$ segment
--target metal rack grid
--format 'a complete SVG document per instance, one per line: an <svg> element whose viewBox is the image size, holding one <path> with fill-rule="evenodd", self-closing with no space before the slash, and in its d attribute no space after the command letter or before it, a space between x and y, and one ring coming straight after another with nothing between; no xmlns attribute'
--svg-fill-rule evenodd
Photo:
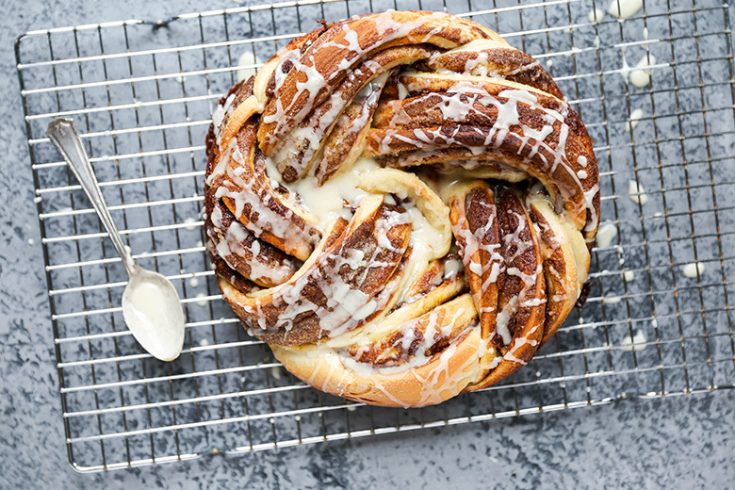
<svg viewBox="0 0 735 490"><path fill-rule="evenodd" d="M380 1L310 0L187 14L156 22L136 20L33 31L19 37L16 50L46 268L68 456L77 471L95 471L306 444L610 403L633 397L659 397L732 388L735 377L735 337L732 318L735 218L733 85L732 8L720 0L647 0L636 16L621 23L608 14L598 23L588 17L593 8L607 9L608 0ZM441 9L469 17L495 28L516 46L532 54L552 72L594 136L600 169L604 228L619 231L609 244L594 249L590 298L530 364L502 385L421 410L379 409L351 403L312 390L281 369L264 344L247 336L219 297L202 243L201 216L204 137L214 103L226 89L295 35L313 29L318 19L334 20L357 13L388 8ZM112 213L142 265L156 269L175 281L185 304L188 318L185 351L175 363L160 363L140 350L126 330L118 305L125 282L124 271L81 190L45 136L46 125L55 116L73 117L82 132ZM639 88L627 81L627 68L642 59L650 61L650 84Z"/></svg>

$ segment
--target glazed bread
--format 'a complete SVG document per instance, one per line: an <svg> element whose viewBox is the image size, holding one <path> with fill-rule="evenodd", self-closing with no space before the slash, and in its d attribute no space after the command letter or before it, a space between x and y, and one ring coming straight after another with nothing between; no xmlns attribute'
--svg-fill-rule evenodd
<svg viewBox="0 0 735 490"><path fill-rule="evenodd" d="M554 80L532 57L510 46L500 35L479 24L447 14L417 11L391 11L356 17L320 27L280 49L253 77L232 87L216 108L207 140L205 219L207 244L224 297L250 333L268 343L277 359L294 375L324 392L374 405L408 407L431 405L497 383L524 365L565 320L577 301L589 270L589 248L596 235L599 218L599 179L591 139L577 113L570 107Z"/></svg>

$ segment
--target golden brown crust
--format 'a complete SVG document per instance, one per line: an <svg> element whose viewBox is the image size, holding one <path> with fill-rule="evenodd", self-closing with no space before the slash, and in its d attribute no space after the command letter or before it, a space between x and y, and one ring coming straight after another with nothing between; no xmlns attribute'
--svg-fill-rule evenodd
<svg viewBox="0 0 735 490"><path fill-rule="evenodd" d="M590 164L594 159L591 142L577 113L564 102L548 94L523 92L514 85L501 80L482 81L473 76L461 79L423 76L432 91L424 95L386 102L378 108L375 118L375 128L370 130L366 142L366 153L371 156L399 155L406 152L452 148L466 148L478 155L490 152L494 161L529 174L541 181L552 196L560 198L578 226L585 226L588 237L596 234L598 218L599 198L588 199L588 193L596 190L598 179L596 166ZM539 134L544 136L543 142L539 141ZM509 106L514 111L509 115Z"/></svg>
<svg viewBox="0 0 735 490"><path fill-rule="evenodd" d="M327 335L337 335L357 327L372 317L389 298L381 298L386 283L393 277L405 254L410 234L410 225L401 209L383 204L382 198L375 196L371 199L365 199L351 220L340 233L333 232L334 240L320 251L291 279L271 289L250 296L226 289L223 296L236 310L241 319L259 330L258 335L268 342L284 344L299 344L315 342ZM357 254L372 257L373 262L351 267L351 257ZM341 296L346 300L335 304L334 296Z"/></svg>
<svg viewBox="0 0 735 490"><path fill-rule="evenodd" d="M472 181L468 183L455 185L450 191L449 197L450 213L454 236L463 260L464 269L476 309L479 314L483 338L492 339L495 335L495 331L499 293L498 279L505 266L501 248L501 236L494 195L487 183L483 181Z"/></svg>
<svg viewBox="0 0 735 490"><path fill-rule="evenodd" d="M391 11L354 17L320 27L283 47L250 79L234 86L219 102L207 139L205 210L207 246L223 296L250 333L266 341L285 368L305 382L331 394L374 405L401 407L425 406L500 382L532 359L539 346L559 328L579 296L589 268L589 244L594 240L599 220L599 177L590 136L552 78L532 57L511 47L497 33L472 21L437 12Z"/></svg>
<svg viewBox="0 0 735 490"><path fill-rule="evenodd" d="M205 210L207 217L206 231L209 244L213 247L215 255L241 276L263 287L273 287L288 280L297 270L297 264L291 257L265 242L259 240L250 232L239 223L221 201L212 199L210 195L205 205Z"/></svg>
<svg viewBox="0 0 735 490"><path fill-rule="evenodd" d="M314 172L318 184L322 185L342 167L350 167L359 157L362 152L362 145L370 126L369 122L372 118L387 78L384 76L365 84L364 93L359 93L341 115L321 147L321 158Z"/></svg>
<svg viewBox="0 0 735 490"><path fill-rule="evenodd" d="M526 199L531 218L538 228L542 254L547 294L546 319L542 344L549 340L561 325L573 308L581 291L583 278L586 277L589 266L589 252L583 244L574 242L573 234L568 232L561 218L553 212L551 204L542 196L532 194Z"/></svg>
<svg viewBox="0 0 735 490"><path fill-rule="evenodd" d="M472 75L482 75L503 78L517 83L535 88L561 99L563 95L560 89L549 73L544 70L534 58L524 52L508 47L494 46L489 48L477 50L457 50L444 53L434 57L427 63L428 67L434 70L441 69Z"/></svg>
<svg viewBox="0 0 735 490"><path fill-rule="evenodd" d="M286 182L291 182L303 177L328 145L316 144L332 133L334 128L345 108L349 108L351 100L357 102L357 96L361 89L377 78L383 78L375 91L378 96L386 79L380 75L389 74L393 68L402 65L408 65L431 56L434 50L420 46L416 47L394 47L380 52L366 62L360 63L345 79L342 84L335 88L325 100L311 109L310 115L275 144L271 153L277 163L279 171ZM371 117L377 103L377 97L368 106L368 116ZM364 123L359 126L363 128L368 126Z"/></svg>
<svg viewBox="0 0 735 490"><path fill-rule="evenodd" d="M429 314L412 323L424 324L430 322L429 316L433 315L441 325L451 321L454 338L449 347L438 352L428 353L426 362L416 366L406 366L404 370L393 367L380 368L368 363L362 366L340 351L320 348L317 344L293 348L275 347L273 351L277 359L293 374L305 382L326 392L352 400L369 404L392 407L413 407L431 405L444 401L459 394L482 374L482 369L478 355L484 352L484 344L478 328L473 328L476 318L470 297L465 295L438 307Z"/></svg>
<svg viewBox="0 0 735 490"><path fill-rule="evenodd" d="M262 150L269 156L278 141L303 120L315 107L323 102L346 77L348 71L364 57L370 58L375 51L405 44L430 44L442 48L450 48L465 44L473 40L488 37L485 31L468 22L453 22L454 18L446 14L405 11L369 15L334 24L308 46L280 85L276 87L274 97L265 105L263 121L259 130L259 139Z"/></svg>

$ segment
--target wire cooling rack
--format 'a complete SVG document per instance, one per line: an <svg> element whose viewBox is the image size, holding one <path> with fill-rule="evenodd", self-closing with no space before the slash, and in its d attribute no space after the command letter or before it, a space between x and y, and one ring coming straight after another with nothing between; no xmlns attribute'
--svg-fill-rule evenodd
<svg viewBox="0 0 735 490"><path fill-rule="evenodd" d="M732 388L735 372L732 300L735 265L735 178L733 92L732 8L720 0L647 0L636 15L622 23L608 14L597 20L594 9L607 10L609 1L362 1L327 0L294 2L187 14L156 22L136 20L34 31L19 37L16 50L48 285L68 458L79 471L95 471L292 446L610 403L626 398L670 396ZM312 390L285 372L262 343L247 336L221 299L202 242L201 216L205 134L216 99L294 35L313 29L319 19L334 20L357 13L388 8L448 10L494 27L516 46L532 54L552 72L592 133L601 173L603 238L593 252L590 298L528 366L501 385L449 401L441 406L416 410L380 409L351 403ZM177 362L162 364L141 350L126 330L119 306L125 279L124 270L87 200L45 135L46 124L56 116L73 117L81 131L114 218L143 266L158 270L174 281L185 303L188 319L185 348ZM637 65L636 85L628 81Z"/></svg>

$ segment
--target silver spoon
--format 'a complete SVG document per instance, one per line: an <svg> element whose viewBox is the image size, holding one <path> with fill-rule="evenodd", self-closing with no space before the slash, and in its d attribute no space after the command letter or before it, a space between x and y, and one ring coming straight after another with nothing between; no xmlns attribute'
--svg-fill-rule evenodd
<svg viewBox="0 0 735 490"><path fill-rule="evenodd" d="M122 297L122 310L126 325L140 345L153 356L164 361L175 360L181 353L184 337L185 316L177 291L171 282L162 275L139 267L133 259L130 250L123 241L113 221L101 192L86 151L72 120L58 117L49 124L47 134L62 154L91 202L122 261L129 278Z"/></svg>

